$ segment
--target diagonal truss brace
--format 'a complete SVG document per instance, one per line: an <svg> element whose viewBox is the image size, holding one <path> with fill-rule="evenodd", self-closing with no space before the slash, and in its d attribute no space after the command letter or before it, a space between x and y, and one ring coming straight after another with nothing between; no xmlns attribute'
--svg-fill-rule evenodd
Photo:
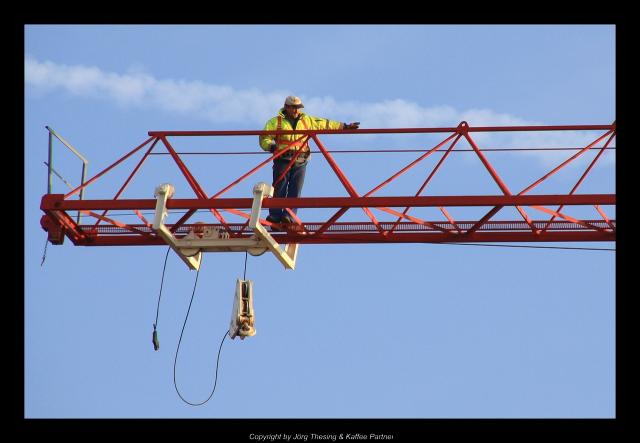
<svg viewBox="0 0 640 443"><path fill-rule="evenodd" d="M200 231L193 230L181 238L177 238L164 223L167 214L167 202L174 194L174 187L170 184L166 183L158 186L154 193L156 200L155 216L152 227L159 236L174 250L190 269L199 270L203 252L247 252L252 255L261 255L268 250L271 250L278 260L288 269L294 269L297 255L298 244L292 244L284 245L284 251L260 223L259 217L265 195L272 197L274 188L265 183L256 184L253 191L254 197L249 227L256 234L249 238L230 238L228 232L221 232L217 229L207 226Z"/></svg>

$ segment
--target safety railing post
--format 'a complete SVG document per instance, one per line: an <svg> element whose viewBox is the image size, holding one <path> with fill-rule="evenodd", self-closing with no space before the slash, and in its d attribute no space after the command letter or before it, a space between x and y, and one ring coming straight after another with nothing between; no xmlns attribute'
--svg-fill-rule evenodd
<svg viewBox="0 0 640 443"><path fill-rule="evenodd" d="M49 133L48 160L48 194L50 194L52 190L53 152L53 136L54 136L82 161L81 188L79 198L81 201L84 197L84 185L86 178L86 173L88 162L88 160L81 154L68 142L56 133L53 129L48 126L45 126ZM77 216L77 223L80 224L81 214L79 210Z"/></svg>
<svg viewBox="0 0 640 443"><path fill-rule="evenodd" d="M47 193L51 195L52 189L52 171L53 165L52 167L53 157L53 137L51 133L52 132L49 132L48 137L48 180Z"/></svg>

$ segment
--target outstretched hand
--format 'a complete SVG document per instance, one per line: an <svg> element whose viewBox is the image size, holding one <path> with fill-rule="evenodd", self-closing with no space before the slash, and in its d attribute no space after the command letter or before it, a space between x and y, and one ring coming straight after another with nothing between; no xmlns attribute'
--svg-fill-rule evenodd
<svg viewBox="0 0 640 443"><path fill-rule="evenodd" d="M344 125L344 129L359 129L360 122L351 122L353 123L346 124Z"/></svg>

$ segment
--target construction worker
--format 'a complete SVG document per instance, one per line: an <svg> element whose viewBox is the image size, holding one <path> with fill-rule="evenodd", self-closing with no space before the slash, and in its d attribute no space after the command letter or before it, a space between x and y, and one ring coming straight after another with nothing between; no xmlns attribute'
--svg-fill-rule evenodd
<svg viewBox="0 0 640 443"><path fill-rule="evenodd" d="M273 175L274 197L281 198L295 198L300 196L304 181L306 166L310 156L310 151L307 137L303 134L283 134L259 136L259 143L262 149L273 153L283 150L289 151L273 161ZM267 122L264 127L264 131L283 130L316 130L327 129L332 130L359 129L359 122L346 123L308 115L300 111L304 106L300 98L293 96L288 96L285 100L284 107L280 109L278 115ZM293 222L286 210L277 208L270 208L267 222L289 224ZM295 160L291 167L282 180L278 181L280 177L287 169L291 161L295 156ZM292 208L293 213L297 213L297 208Z"/></svg>

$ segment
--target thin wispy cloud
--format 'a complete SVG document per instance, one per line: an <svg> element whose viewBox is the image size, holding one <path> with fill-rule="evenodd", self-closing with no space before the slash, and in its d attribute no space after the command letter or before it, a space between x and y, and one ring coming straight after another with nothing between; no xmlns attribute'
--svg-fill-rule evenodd
<svg viewBox="0 0 640 443"><path fill-rule="evenodd" d="M127 107L151 107L167 112L185 114L202 119L219 122L250 122L261 125L282 105L283 97L293 92L287 91L261 91L257 89L236 89L227 85L220 85L194 80L159 79L139 69L128 73L106 72L95 66L67 65L46 61L40 61L28 55L25 59L25 84L40 93L61 90L75 96L101 100ZM402 99L397 99L375 102L338 101L331 97L303 97L307 108L315 115L324 115L343 120L360 120L372 128L456 126L462 120L473 121L473 125L500 124L526 124L524 120L505 114L496 113L488 109L460 111L446 105L427 107Z"/></svg>
<svg viewBox="0 0 640 443"><path fill-rule="evenodd" d="M94 66L70 65L59 64L49 61L39 61L28 55L25 59L25 80L27 87L33 88L36 93L43 93L61 90L74 96L107 101L124 107L151 108L166 112L187 115L197 118L220 122L239 122L244 121L257 122L273 112L274 103L282 102L283 92L278 91L267 93L255 90L237 90L225 85L216 85L198 81L167 79L159 79L145 72L116 73L104 71Z"/></svg>
<svg viewBox="0 0 640 443"><path fill-rule="evenodd" d="M159 110L163 112L189 116L194 119L227 124L248 123L258 128L280 107L285 96L295 92L282 90L265 92L255 88L241 89L196 80L174 79L160 79L138 68L126 73L107 72L95 66L66 65L48 61L41 61L27 54L25 58L25 83L27 90L39 95L55 91L63 91L74 96L108 102L120 107ZM328 97L302 96L307 108L312 115L324 116L343 121L362 121L362 127L375 128L420 127L455 127L463 120L474 126L536 125L540 123L487 109L458 110L448 105L426 106L402 99L395 99L376 102L341 101ZM593 140L593 134L566 131L559 133L528 133L474 134L474 139L481 143L491 144L495 146L544 147L583 147ZM558 162L559 154L534 151L532 155L550 164Z"/></svg>

